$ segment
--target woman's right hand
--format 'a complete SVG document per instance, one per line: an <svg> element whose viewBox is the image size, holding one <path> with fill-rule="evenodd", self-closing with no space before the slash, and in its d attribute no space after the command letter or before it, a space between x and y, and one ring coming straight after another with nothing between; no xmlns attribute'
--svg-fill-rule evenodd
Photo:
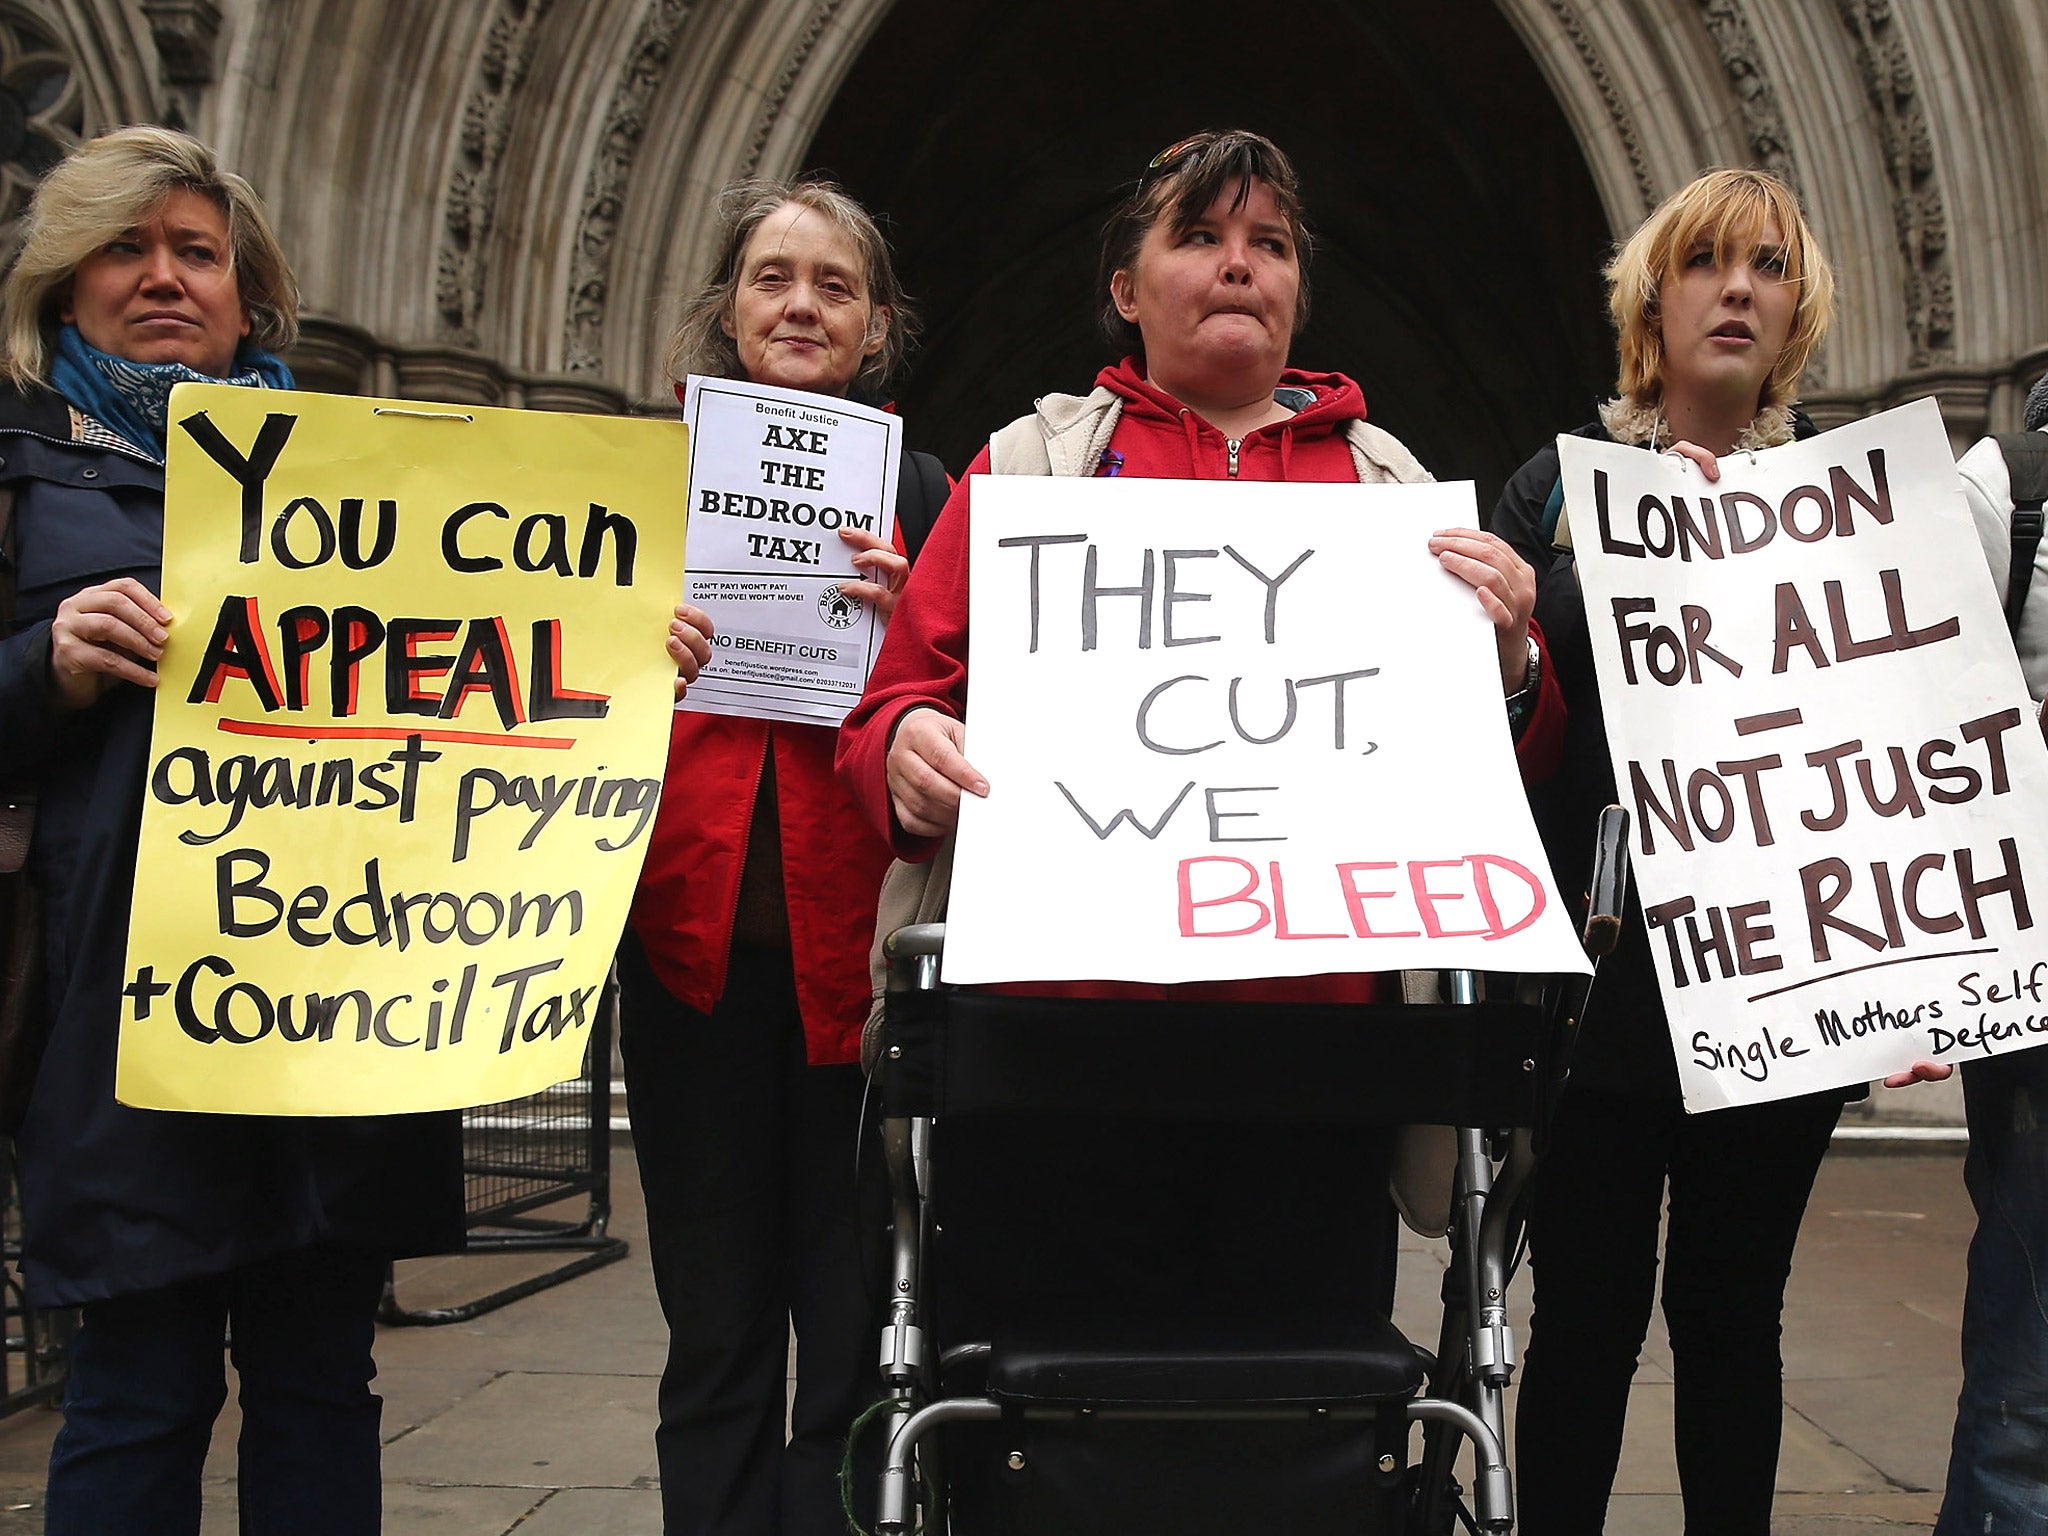
<svg viewBox="0 0 2048 1536"><path fill-rule="evenodd" d="M156 686L155 662L160 659L172 614L149 589L134 578L124 577L74 593L59 606L51 628L50 679L59 708L76 711L88 707L117 682L126 681L148 689Z"/></svg>
<svg viewBox="0 0 2048 1536"><path fill-rule="evenodd" d="M678 671L673 696L678 700L684 698L688 684L696 681L711 655L710 637L715 632L712 622L703 609L684 601L675 607L668 631L667 650Z"/></svg>
<svg viewBox="0 0 2048 1536"><path fill-rule="evenodd" d="M906 714L898 725L886 760L887 782L896 819L905 832L918 837L942 837L957 825L962 790L985 798L990 790L986 780L961 754L965 723L938 710L923 707Z"/></svg>

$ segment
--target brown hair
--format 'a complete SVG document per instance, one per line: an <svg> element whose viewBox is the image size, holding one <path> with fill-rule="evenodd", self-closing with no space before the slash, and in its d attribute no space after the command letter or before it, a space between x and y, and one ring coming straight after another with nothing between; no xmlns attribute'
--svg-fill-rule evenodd
<svg viewBox="0 0 2048 1536"><path fill-rule="evenodd" d="M869 341L881 327L882 347L863 362L855 381L878 393L900 368L920 327L915 309L900 287L886 240L868 211L835 183L814 177L788 181L754 178L729 183L717 197L718 253L710 273L686 301L665 350L664 365L670 377L680 383L687 374L738 378L742 371L735 340L727 333L748 240L764 221L781 208L793 203L820 213L852 239L863 257L869 310Z"/></svg>
<svg viewBox="0 0 2048 1536"><path fill-rule="evenodd" d="M1619 390L1623 398L1649 405L1662 397L1664 356L1660 308L1661 289L1700 243L1710 242L1717 265L1754 256L1761 248L1765 227L1775 220L1783 240L1784 280L1798 286L1797 306L1786 344L1763 387L1758 410L1793 402L1803 370L1828 329L1834 310L1834 276L1791 188L1768 172L1717 168L1666 199L1620 249L1607 268L1610 310L1618 332Z"/></svg>
<svg viewBox="0 0 2048 1536"><path fill-rule="evenodd" d="M1254 178L1266 184L1293 240L1300 280L1292 333L1299 335L1309 315L1311 238L1305 224L1296 172L1284 153L1268 139L1245 129L1199 132L1163 151L1113 212L1103 230L1096 292L1104 296L1098 318L1103 334L1120 353L1143 357L1143 341L1137 325L1122 316L1110 291L1114 273L1133 267L1147 233L1164 218L1178 237L1191 229L1226 187L1237 187L1232 209L1243 206Z"/></svg>
<svg viewBox="0 0 2048 1536"><path fill-rule="evenodd" d="M0 288L0 336L4 336L4 372L20 387L44 381L59 322L57 318L79 265L103 246L149 220L175 190L191 190L208 198L224 215L239 298L250 319L249 343L273 352L287 349L297 340L298 288L259 198L246 180L222 169L210 148L186 134L158 126L132 126L111 131L80 146L49 172L35 192L26 215L21 250Z"/></svg>

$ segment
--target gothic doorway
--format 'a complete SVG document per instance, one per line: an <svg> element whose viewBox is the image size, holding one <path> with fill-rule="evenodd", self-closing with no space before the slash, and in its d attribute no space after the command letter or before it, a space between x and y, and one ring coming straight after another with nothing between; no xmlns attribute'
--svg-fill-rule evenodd
<svg viewBox="0 0 2048 1536"><path fill-rule="evenodd" d="M1585 420L1613 373L1597 271L1612 237L1571 129L1521 42L1490 0L1442 0L1428 7L1358 0L1272 13L1204 0L1121 0L1115 7L1006 0L899 0L866 46L814 137L804 164L830 170L888 219L905 280L927 315L925 340L899 398L914 440L960 471L985 435L1048 390L1084 390L1107 355L1093 328L1096 236L1117 191L1160 148L1199 126L1248 125L1273 137L1298 163L1318 244L1311 323L1293 353L1301 366L1346 371L1361 381L1375 421L1400 435L1442 478L1475 478L1485 512L1504 477L1546 436Z"/></svg>

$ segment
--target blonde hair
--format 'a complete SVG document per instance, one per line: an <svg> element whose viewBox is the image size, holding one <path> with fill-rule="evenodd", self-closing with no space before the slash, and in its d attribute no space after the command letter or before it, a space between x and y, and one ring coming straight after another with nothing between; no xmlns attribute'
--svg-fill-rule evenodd
<svg viewBox="0 0 2048 1536"><path fill-rule="evenodd" d="M753 178L729 183L718 196L716 212L719 246L712 271L685 302L664 353L664 368L678 384L689 374L730 378L743 376L736 342L724 328L733 317L746 247L753 233L777 210L792 203L819 213L851 239L862 257L869 314L866 340L873 342L879 329L883 345L861 363L855 380L878 394L901 366L919 329L918 316L899 284L887 243L868 210L836 184L816 177L790 181Z"/></svg>
<svg viewBox="0 0 2048 1536"><path fill-rule="evenodd" d="M130 126L104 134L79 147L48 173L34 194L25 217L21 250L0 288L0 335L6 375L23 388L45 381L62 308L78 266L109 242L147 222L174 191L190 190L208 198L224 215L239 298L251 321L249 343L273 352L287 349L297 340L299 293L258 194L243 178L221 169L211 149L186 134L154 126Z"/></svg>
<svg viewBox="0 0 2048 1536"><path fill-rule="evenodd" d="M1619 389L1623 399L1646 405L1662 399L1664 355L1659 298L1663 287L1700 243L1710 243L1717 265L1751 258L1761 249L1766 226L1775 220L1783 240L1784 280L1798 287L1796 309L1788 338L1762 389L1758 411L1792 403L1804 368L1827 332L1834 310L1834 276L1790 186L1764 171L1717 168L1666 199L1620 249L1606 270L1610 310L1618 333Z"/></svg>

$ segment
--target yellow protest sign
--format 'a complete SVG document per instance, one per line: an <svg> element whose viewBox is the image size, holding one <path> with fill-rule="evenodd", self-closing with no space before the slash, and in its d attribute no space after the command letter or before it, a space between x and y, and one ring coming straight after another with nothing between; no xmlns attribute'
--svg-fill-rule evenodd
<svg viewBox="0 0 2048 1536"><path fill-rule="evenodd" d="M517 1097L576 1075L653 822L667 748L674 670L662 643L683 574L685 430L682 424L182 384L171 397L162 596L174 617L159 676L123 997L116 1097L133 1106L232 1113L348 1114L460 1107Z"/></svg>

